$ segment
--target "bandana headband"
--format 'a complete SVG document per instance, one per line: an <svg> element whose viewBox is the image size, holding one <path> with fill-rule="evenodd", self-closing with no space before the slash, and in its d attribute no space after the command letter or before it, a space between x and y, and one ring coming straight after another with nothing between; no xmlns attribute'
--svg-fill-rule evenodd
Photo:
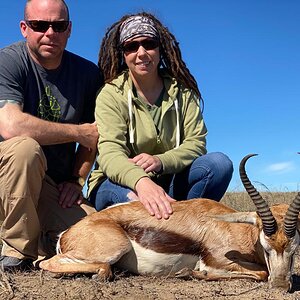
<svg viewBox="0 0 300 300"><path fill-rule="evenodd" d="M137 15L139 16L134 16L130 17L123 22L120 28L120 44L122 44L128 40L134 37L146 36L149 37L158 38L159 37L158 32L153 21L147 17Z"/></svg>

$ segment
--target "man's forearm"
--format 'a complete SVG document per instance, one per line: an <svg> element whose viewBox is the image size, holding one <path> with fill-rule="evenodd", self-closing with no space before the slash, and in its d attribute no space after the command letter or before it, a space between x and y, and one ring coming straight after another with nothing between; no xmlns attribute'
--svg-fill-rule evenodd
<svg viewBox="0 0 300 300"><path fill-rule="evenodd" d="M32 138L36 140L39 144L44 145L60 144L62 143L75 142L78 137L78 125L70 124L65 124L52 122L40 119L31 115L23 113L21 118L16 119L12 122L7 123L5 133L2 135L7 139L16 136L27 136Z"/></svg>
<svg viewBox="0 0 300 300"><path fill-rule="evenodd" d="M77 142L88 148L95 148L98 137L98 133L96 125L87 123L79 125L52 122L40 119L34 116L22 112L18 106L14 104L8 104L0 109L0 135L5 139L9 139L16 136L27 136L32 138L42 145L49 145L66 143L71 142Z"/></svg>
<svg viewBox="0 0 300 300"><path fill-rule="evenodd" d="M95 161L96 155L96 149L89 149L80 145L79 144L76 153L76 159L73 172L73 176L81 177L85 179L87 178L92 168Z"/></svg>

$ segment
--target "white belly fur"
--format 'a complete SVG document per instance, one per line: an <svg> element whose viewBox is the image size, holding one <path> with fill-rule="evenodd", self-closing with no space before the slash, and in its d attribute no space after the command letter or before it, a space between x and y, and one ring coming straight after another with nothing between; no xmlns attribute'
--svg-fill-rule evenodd
<svg viewBox="0 0 300 300"><path fill-rule="evenodd" d="M199 258L195 256L184 254L174 254L158 253L152 250L147 249L142 247L132 240L132 250L128 253L123 256L116 264L118 268L129 271L136 274L147 275L161 275L159 276L173 275L177 272L185 267L195 269L198 262Z"/></svg>

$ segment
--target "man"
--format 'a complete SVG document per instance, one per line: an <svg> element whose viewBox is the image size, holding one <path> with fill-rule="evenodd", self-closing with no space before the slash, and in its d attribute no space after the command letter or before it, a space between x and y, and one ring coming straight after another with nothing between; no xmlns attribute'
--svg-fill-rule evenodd
<svg viewBox="0 0 300 300"><path fill-rule="evenodd" d="M24 20L20 22L21 32L26 41L13 44L0 50L0 205L2 249L0 264L5 271L27 269L41 255L52 255L57 234L88 214L95 211L82 196L82 188L94 161L98 136L97 128L94 122L94 109L96 93L103 81L101 73L95 64L65 50L72 26L67 5L63 0L28 0L25 7Z"/></svg>

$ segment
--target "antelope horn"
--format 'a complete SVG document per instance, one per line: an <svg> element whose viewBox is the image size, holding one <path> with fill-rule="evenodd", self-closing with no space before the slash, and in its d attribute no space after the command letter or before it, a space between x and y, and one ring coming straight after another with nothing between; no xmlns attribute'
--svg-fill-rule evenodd
<svg viewBox="0 0 300 300"><path fill-rule="evenodd" d="M293 238L295 235L296 230L297 226L298 217L300 210L300 191L290 205L286 214L284 221L284 229L285 233L288 238ZM300 154L300 152L297 153Z"/></svg>
<svg viewBox="0 0 300 300"><path fill-rule="evenodd" d="M256 154L250 154L246 156L245 156L240 163L239 171L241 180L248 194L254 203L256 207L256 210L262 221L263 226L263 230L266 236L270 236L276 232L277 230L277 224L275 219L266 201L262 197L252 184L249 179L246 173L245 168L246 161L250 158L250 157L258 155Z"/></svg>
<svg viewBox="0 0 300 300"><path fill-rule="evenodd" d="M284 229L285 233L288 238L293 238L295 235L296 230L297 226L298 217L300 210L300 191L290 205L286 214L284 221Z"/></svg>

